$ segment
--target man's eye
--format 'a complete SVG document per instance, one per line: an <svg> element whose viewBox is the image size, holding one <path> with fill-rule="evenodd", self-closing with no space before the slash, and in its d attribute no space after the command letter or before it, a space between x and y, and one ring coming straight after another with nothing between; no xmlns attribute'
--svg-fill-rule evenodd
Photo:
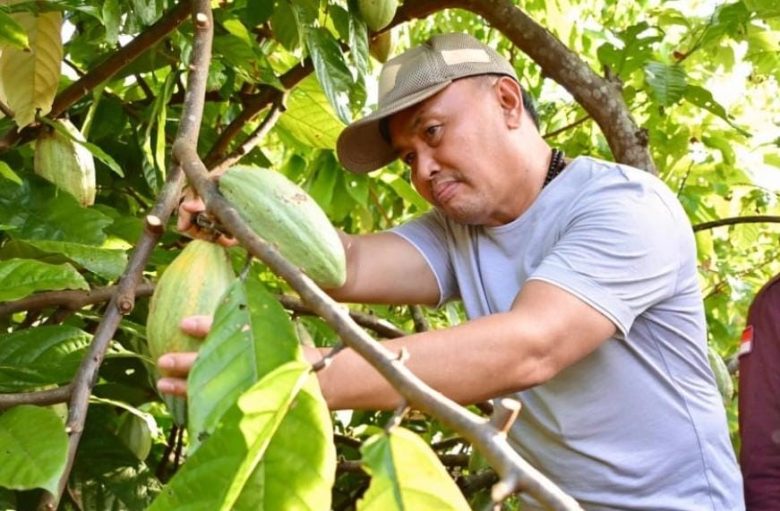
<svg viewBox="0 0 780 511"><path fill-rule="evenodd" d="M432 125L426 128L426 133L429 137L433 137L437 135L440 131L441 127L441 125Z"/></svg>
<svg viewBox="0 0 780 511"><path fill-rule="evenodd" d="M414 160L414 153L409 152L404 155L403 154L402 160L406 165L410 165L411 166Z"/></svg>

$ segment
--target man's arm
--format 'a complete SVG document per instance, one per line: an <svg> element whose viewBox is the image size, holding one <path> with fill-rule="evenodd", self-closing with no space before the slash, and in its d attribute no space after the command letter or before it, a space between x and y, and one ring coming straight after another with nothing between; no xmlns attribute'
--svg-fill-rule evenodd
<svg viewBox="0 0 780 511"><path fill-rule="evenodd" d="M363 235L350 235L338 231L345 249L347 261L347 281L341 288L326 290L334 299L342 302L396 304L420 304L435 305L439 300L439 288L432 270L418 250L410 243L398 235L387 232Z"/></svg>
<svg viewBox="0 0 780 511"><path fill-rule="evenodd" d="M495 397L543 383L590 353L615 333L615 326L608 318L584 302L558 287L541 281L530 281L524 287L509 312L482 317L451 328L426 332L384 342L384 346L397 353L403 346L409 354L407 366L427 384L457 402L468 404ZM401 397L371 366L352 350L342 350L329 366L318 373L323 393L331 409L392 409L399 404ZM313 363L324 351L309 350L306 355Z"/></svg>

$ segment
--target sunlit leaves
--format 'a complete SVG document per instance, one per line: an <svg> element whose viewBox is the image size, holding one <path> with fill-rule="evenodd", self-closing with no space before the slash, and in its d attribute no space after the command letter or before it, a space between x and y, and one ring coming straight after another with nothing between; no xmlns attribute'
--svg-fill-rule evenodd
<svg viewBox="0 0 780 511"><path fill-rule="evenodd" d="M400 511L421 509L452 510L468 510L469 506L456 486L429 446L414 433L404 428L396 427L388 433L380 433L368 439L361 449L363 466L371 474L371 484L356 508L360 511Z"/></svg>
<svg viewBox="0 0 780 511"><path fill-rule="evenodd" d="M311 76L301 82L290 95L287 105L287 110L280 120L278 125L287 131L300 142L315 148L334 149L338 135L343 127L343 125L334 114L330 104L315 78Z"/></svg>
<svg viewBox="0 0 780 511"><path fill-rule="evenodd" d="M50 409L27 405L20 405L0 414L0 451L3 461L0 465L0 487L15 489L24 489L43 488L52 493L56 493L59 478L66 465L67 445L67 436L62 422L55 412Z"/></svg>
<svg viewBox="0 0 780 511"><path fill-rule="evenodd" d="M21 12L13 15L15 21L25 30L29 43L29 51L13 47L6 47L0 56L0 85L8 105L14 113L14 119L18 126L23 127L33 122L36 115L44 115L50 111L58 85L63 51L60 35L63 15L59 12L51 12L36 14Z"/></svg>
<svg viewBox="0 0 780 511"><path fill-rule="evenodd" d="M5 260L0 262L0 301L7 301L22 298L37 291L71 289L89 289L88 285L82 276L69 264L53 265L34 260L16 259Z"/></svg>
<svg viewBox="0 0 780 511"><path fill-rule="evenodd" d="M320 28L313 28L306 31L306 38L307 44L318 80L328 100L341 121L347 124L351 121L351 115L348 103L349 101L346 92L350 90L353 81L349 70L346 65L338 43L327 30Z"/></svg>
<svg viewBox="0 0 780 511"><path fill-rule="evenodd" d="M686 74L680 65L668 65L658 62L650 62L644 66L645 78L649 86L652 95L659 105L664 106L669 106L675 103L681 99L685 91L686 85Z"/></svg>

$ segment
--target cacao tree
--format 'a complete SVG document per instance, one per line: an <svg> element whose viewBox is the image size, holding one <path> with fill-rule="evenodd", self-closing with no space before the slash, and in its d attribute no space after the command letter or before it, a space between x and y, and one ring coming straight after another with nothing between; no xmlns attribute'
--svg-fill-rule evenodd
<svg viewBox="0 0 780 511"><path fill-rule="evenodd" d="M679 196L697 233L700 276L708 318L710 351L737 446L735 355L748 304L756 290L780 269L778 235L780 176L780 108L778 104L780 9L773 0L608 2L476 0L261 0L209 1L133 0L0 0L0 463L0 505L5 509L481 509L496 501L505 509L517 509L516 492L527 491L554 508L575 509L575 504L502 444L500 430L510 424L518 404L502 401L465 408L441 402L374 341L461 322L466 317L458 303L435 308L335 304L298 268L311 260L311 242L283 240L276 250L237 213L235 195L227 201L206 176L239 165L271 169L304 189L334 225L352 234L381 230L426 211L429 206L412 190L403 167L396 163L369 176L346 174L334 156L335 141L344 124L372 107L379 62L440 32L464 30L506 54L536 101L545 138L568 155L587 154L632 164L659 175ZM154 286L191 242L175 229L174 213L185 184L205 198L212 221L241 242L225 251L235 276L219 299L213 326L191 375L188 421L176 420L157 393L149 309ZM327 412L310 366L302 361L301 344L356 348L405 396L408 405L394 412ZM176 277L203 285L209 270L192 265ZM165 310L190 295L167 296Z"/></svg>

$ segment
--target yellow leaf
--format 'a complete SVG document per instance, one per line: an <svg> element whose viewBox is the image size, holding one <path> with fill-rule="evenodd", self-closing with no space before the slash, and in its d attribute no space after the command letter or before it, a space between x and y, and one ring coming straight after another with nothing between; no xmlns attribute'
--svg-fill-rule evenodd
<svg viewBox="0 0 780 511"><path fill-rule="evenodd" d="M15 114L14 120L20 128L34 122L37 110L40 115L45 115L50 111L58 86L63 53L61 37L62 16L60 12L48 12L36 15L31 13L23 12L13 14L15 21L24 28L27 33L30 45L29 51L6 47L0 56L0 95L5 95L4 102Z"/></svg>

